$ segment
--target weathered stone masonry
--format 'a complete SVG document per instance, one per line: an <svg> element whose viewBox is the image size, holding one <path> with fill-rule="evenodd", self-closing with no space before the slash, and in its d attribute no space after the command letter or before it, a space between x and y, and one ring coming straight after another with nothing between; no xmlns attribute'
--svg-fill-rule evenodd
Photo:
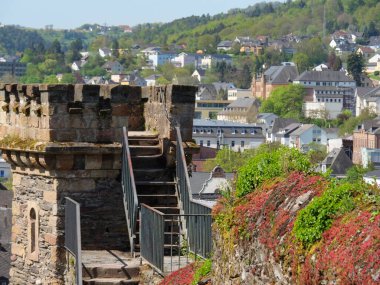
<svg viewBox="0 0 380 285"><path fill-rule="evenodd" d="M185 141L191 139L191 129L196 88L171 85L159 88L144 88L114 85L101 86L97 85L13 85L0 85L0 142L4 157L12 165L14 197L13 201L12 256L11 284L34 284L38 279L44 284L63 284L68 263L63 245L64 241L64 197L70 197L81 203L82 249L128 249L128 243L122 197L120 177L121 159L121 143L122 128L128 120L129 130L142 130L146 128L159 131L161 139L173 139L173 124L181 124Z"/></svg>

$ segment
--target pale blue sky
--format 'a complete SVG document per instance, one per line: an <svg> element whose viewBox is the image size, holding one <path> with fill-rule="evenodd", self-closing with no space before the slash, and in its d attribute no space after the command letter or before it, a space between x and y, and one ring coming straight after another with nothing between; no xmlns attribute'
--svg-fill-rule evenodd
<svg viewBox="0 0 380 285"><path fill-rule="evenodd" d="M232 8L244 8L259 2L265 2L262 0L169 0L126 0L100 1L78 0L2 0L0 8L0 22L7 25L14 24L28 27L41 28L48 24L52 24L54 28L74 28L86 23L94 23L112 25L118 25L125 24L133 26L141 23L154 22L168 22L172 20L188 16L207 14L213 15L222 12L226 12Z"/></svg>

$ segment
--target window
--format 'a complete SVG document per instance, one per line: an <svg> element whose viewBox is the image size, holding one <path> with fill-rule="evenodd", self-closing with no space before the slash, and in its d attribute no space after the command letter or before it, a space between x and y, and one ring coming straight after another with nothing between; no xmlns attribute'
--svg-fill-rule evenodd
<svg viewBox="0 0 380 285"><path fill-rule="evenodd" d="M34 208L31 208L30 213L30 230L31 242L30 240L31 246L31 253L34 253L36 250L36 244L37 240L36 235L36 213Z"/></svg>
<svg viewBox="0 0 380 285"><path fill-rule="evenodd" d="M210 140L207 140L207 147L210 147Z"/></svg>
<svg viewBox="0 0 380 285"><path fill-rule="evenodd" d="M241 132L241 134L244 134L242 135L246 134L246 130L244 128Z"/></svg>
<svg viewBox="0 0 380 285"><path fill-rule="evenodd" d="M217 149L220 149L220 143L218 139L217 144Z"/></svg>
<svg viewBox="0 0 380 285"><path fill-rule="evenodd" d="M231 141L231 147L234 147L235 145L235 141Z"/></svg>
<svg viewBox="0 0 380 285"><path fill-rule="evenodd" d="M243 142L245 141L241 141L241 147L243 148L245 143Z"/></svg>
<svg viewBox="0 0 380 285"><path fill-rule="evenodd" d="M200 140L199 145L202 146L203 146L203 140Z"/></svg>
<svg viewBox="0 0 380 285"><path fill-rule="evenodd" d="M5 174L4 170L0 170L0 177L4 177L5 175Z"/></svg>
<svg viewBox="0 0 380 285"><path fill-rule="evenodd" d="M197 130L196 132L196 129L193 129L193 134L196 134Z"/></svg>

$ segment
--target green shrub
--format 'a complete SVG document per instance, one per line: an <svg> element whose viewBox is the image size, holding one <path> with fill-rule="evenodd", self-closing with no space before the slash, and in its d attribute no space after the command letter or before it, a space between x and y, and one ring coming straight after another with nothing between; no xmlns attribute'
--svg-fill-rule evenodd
<svg viewBox="0 0 380 285"><path fill-rule="evenodd" d="M380 74L380 72L379 71L375 71L374 74L375 76L379 76Z"/></svg>
<svg viewBox="0 0 380 285"><path fill-rule="evenodd" d="M206 259L200 267L195 271L193 280L191 284L194 285L198 284L202 277L207 276L211 271L212 262L211 259Z"/></svg>
<svg viewBox="0 0 380 285"><path fill-rule="evenodd" d="M341 184L331 183L330 188L323 193L322 196L314 198L306 207L299 212L295 222L293 231L297 239L302 243L305 248L309 247L317 241L321 239L322 235L325 230L329 229L335 217L353 210L355 207L354 199L356 190L357 191L364 187L362 183L356 183L354 184L346 182Z"/></svg>
<svg viewBox="0 0 380 285"><path fill-rule="evenodd" d="M307 155L303 154L296 149L282 146L275 149L272 149L265 145L263 147L259 148L256 154L242 167L240 169L236 186L236 193L238 197L244 196L253 191L266 180L281 176L293 171L310 172L312 166Z"/></svg>

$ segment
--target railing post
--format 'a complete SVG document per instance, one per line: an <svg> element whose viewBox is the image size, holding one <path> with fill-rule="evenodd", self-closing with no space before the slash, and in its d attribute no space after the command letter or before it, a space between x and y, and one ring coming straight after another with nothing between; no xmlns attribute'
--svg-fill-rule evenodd
<svg viewBox="0 0 380 285"><path fill-rule="evenodd" d="M136 225L138 214L138 201L131 158L129 147L128 136L128 131L127 127L123 127L122 160L122 178L123 200L124 204L127 223L131 254L134 254L135 249L134 240L136 236Z"/></svg>

